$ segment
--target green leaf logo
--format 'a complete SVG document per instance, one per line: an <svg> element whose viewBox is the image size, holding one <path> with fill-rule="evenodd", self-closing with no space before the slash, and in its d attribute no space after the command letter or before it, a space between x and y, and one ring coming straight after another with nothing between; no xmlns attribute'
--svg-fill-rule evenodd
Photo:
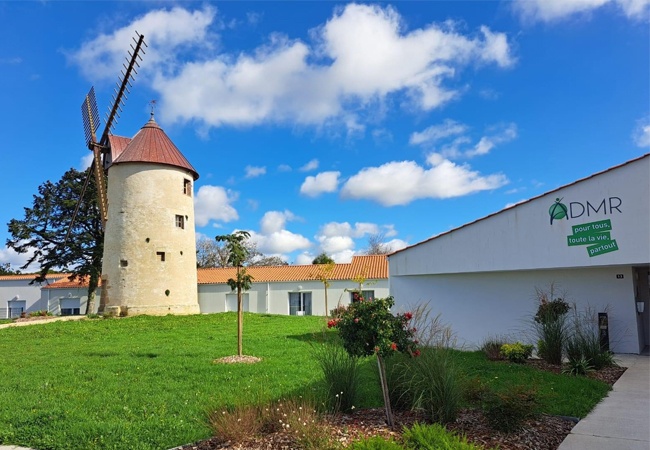
<svg viewBox="0 0 650 450"><path fill-rule="evenodd" d="M557 219L559 220L567 217L568 213L567 207L561 202L563 198L556 198L555 203L549 208L550 222L552 226L553 220Z"/></svg>

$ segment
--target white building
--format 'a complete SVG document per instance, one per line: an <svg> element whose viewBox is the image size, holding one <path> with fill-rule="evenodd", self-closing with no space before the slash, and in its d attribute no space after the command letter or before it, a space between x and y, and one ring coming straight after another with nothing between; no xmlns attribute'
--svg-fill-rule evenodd
<svg viewBox="0 0 650 450"><path fill-rule="evenodd" d="M433 313L440 313L443 320L453 328L461 345L477 348L486 338L502 335L521 335L529 326L528 321L537 311L535 289L547 289L552 283L558 295L581 310L590 309L608 314L610 348L616 353L639 353L650 343L649 298L650 240L650 153L641 157L541 195L389 255L389 286L399 308L426 302Z"/></svg>
<svg viewBox="0 0 650 450"><path fill-rule="evenodd" d="M348 305L351 297L351 291L361 289L365 298L388 297L388 265L385 255L374 256L354 256L351 263L334 265L331 272L324 271L325 266L312 265L259 266L247 267L248 273L254 277L251 289L244 293L244 310L248 312L291 315L325 315L325 286L319 278L323 273L330 283L327 289L328 307L330 311L339 305ZM82 314L86 311L87 295L87 283L83 280L68 281L67 274L48 274L48 283L28 285L35 275L20 275L0 276L0 318L18 317L22 311L29 312L46 310L55 315L71 315ZM201 313L237 311L236 293L232 292L227 283L228 279L235 277L235 268L218 268L214 269L198 269L198 298ZM98 288L96 305L100 301ZM12 316L7 315L11 307Z"/></svg>

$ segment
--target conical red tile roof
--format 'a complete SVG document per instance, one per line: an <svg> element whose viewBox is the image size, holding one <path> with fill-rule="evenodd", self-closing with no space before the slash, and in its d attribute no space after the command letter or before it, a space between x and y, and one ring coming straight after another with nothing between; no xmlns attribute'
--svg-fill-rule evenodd
<svg viewBox="0 0 650 450"><path fill-rule="evenodd" d="M144 162L169 165L185 169L191 172L195 180L199 177L198 173L155 121L152 114L151 119L144 125L112 163L112 164Z"/></svg>

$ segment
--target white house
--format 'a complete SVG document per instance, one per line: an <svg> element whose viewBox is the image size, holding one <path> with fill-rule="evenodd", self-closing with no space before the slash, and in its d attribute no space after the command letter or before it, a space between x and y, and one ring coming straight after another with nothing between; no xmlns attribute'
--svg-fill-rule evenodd
<svg viewBox="0 0 650 450"><path fill-rule="evenodd" d="M326 315L324 283L318 279L325 266L313 265L287 265L283 266L248 266L247 271L253 278L252 288L244 294L243 305L245 311L261 313L293 315ZM361 289L365 298L388 297L388 267L385 255L377 256L354 256L351 263L334 265L331 273L326 273L329 285L327 289L327 310L332 310L338 305L349 305L352 290ZM237 293L233 292L227 283L228 278L235 278L235 268L216 268L214 269L198 269L198 292L200 309L202 313L237 311Z"/></svg>
<svg viewBox="0 0 650 450"><path fill-rule="evenodd" d="M50 310L46 293L42 292L41 288L62 279L66 278L69 274L48 274L45 279L40 282L31 283L35 278L35 274L29 274L25 275L6 275L0 276L0 318L11 318L20 317L21 313L26 313L43 310Z"/></svg>
<svg viewBox="0 0 650 450"><path fill-rule="evenodd" d="M618 353L639 353L650 344L649 297L650 241L650 153L638 158L541 195L389 255L389 286L398 307L408 307L417 303L427 303L433 313L440 313L443 320L453 328L459 344L476 348L488 337L502 335L521 335L528 327L527 320L538 310L535 289L547 289L553 284L556 294L583 311L587 308L600 313L607 313L610 349Z"/></svg>
<svg viewBox="0 0 650 450"><path fill-rule="evenodd" d="M328 307L330 311L339 305L349 305L352 290L361 289L365 298L388 297L388 262L384 255L373 256L354 256L351 263L335 264L330 273L325 270L325 265L254 266L246 268L253 279L252 288L244 293L244 310L250 312L292 315L325 315L325 285L319 278L327 278L329 285L327 289ZM55 315L76 315L85 313L87 298L87 282L78 280L70 281L67 274L48 275L48 283L28 285L34 279L33 275L22 275L0 276L0 314L0 318L17 317L22 312L46 310ZM227 283L228 279L235 277L235 268L217 268L213 269L198 269L198 298L201 313L237 311L236 293L232 292ZM98 288L96 304L100 304L100 296ZM7 314L11 307L11 315Z"/></svg>

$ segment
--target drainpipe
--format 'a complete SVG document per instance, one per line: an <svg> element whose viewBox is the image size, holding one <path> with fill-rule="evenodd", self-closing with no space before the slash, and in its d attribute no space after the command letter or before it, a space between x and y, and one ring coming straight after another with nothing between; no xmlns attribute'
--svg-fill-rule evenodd
<svg viewBox="0 0 650 450"><path fill-rule="evenodd" d="M269 312L270 292L270 283L267 282L266 299L265 306L265 311L268 315Z"/></svg>

